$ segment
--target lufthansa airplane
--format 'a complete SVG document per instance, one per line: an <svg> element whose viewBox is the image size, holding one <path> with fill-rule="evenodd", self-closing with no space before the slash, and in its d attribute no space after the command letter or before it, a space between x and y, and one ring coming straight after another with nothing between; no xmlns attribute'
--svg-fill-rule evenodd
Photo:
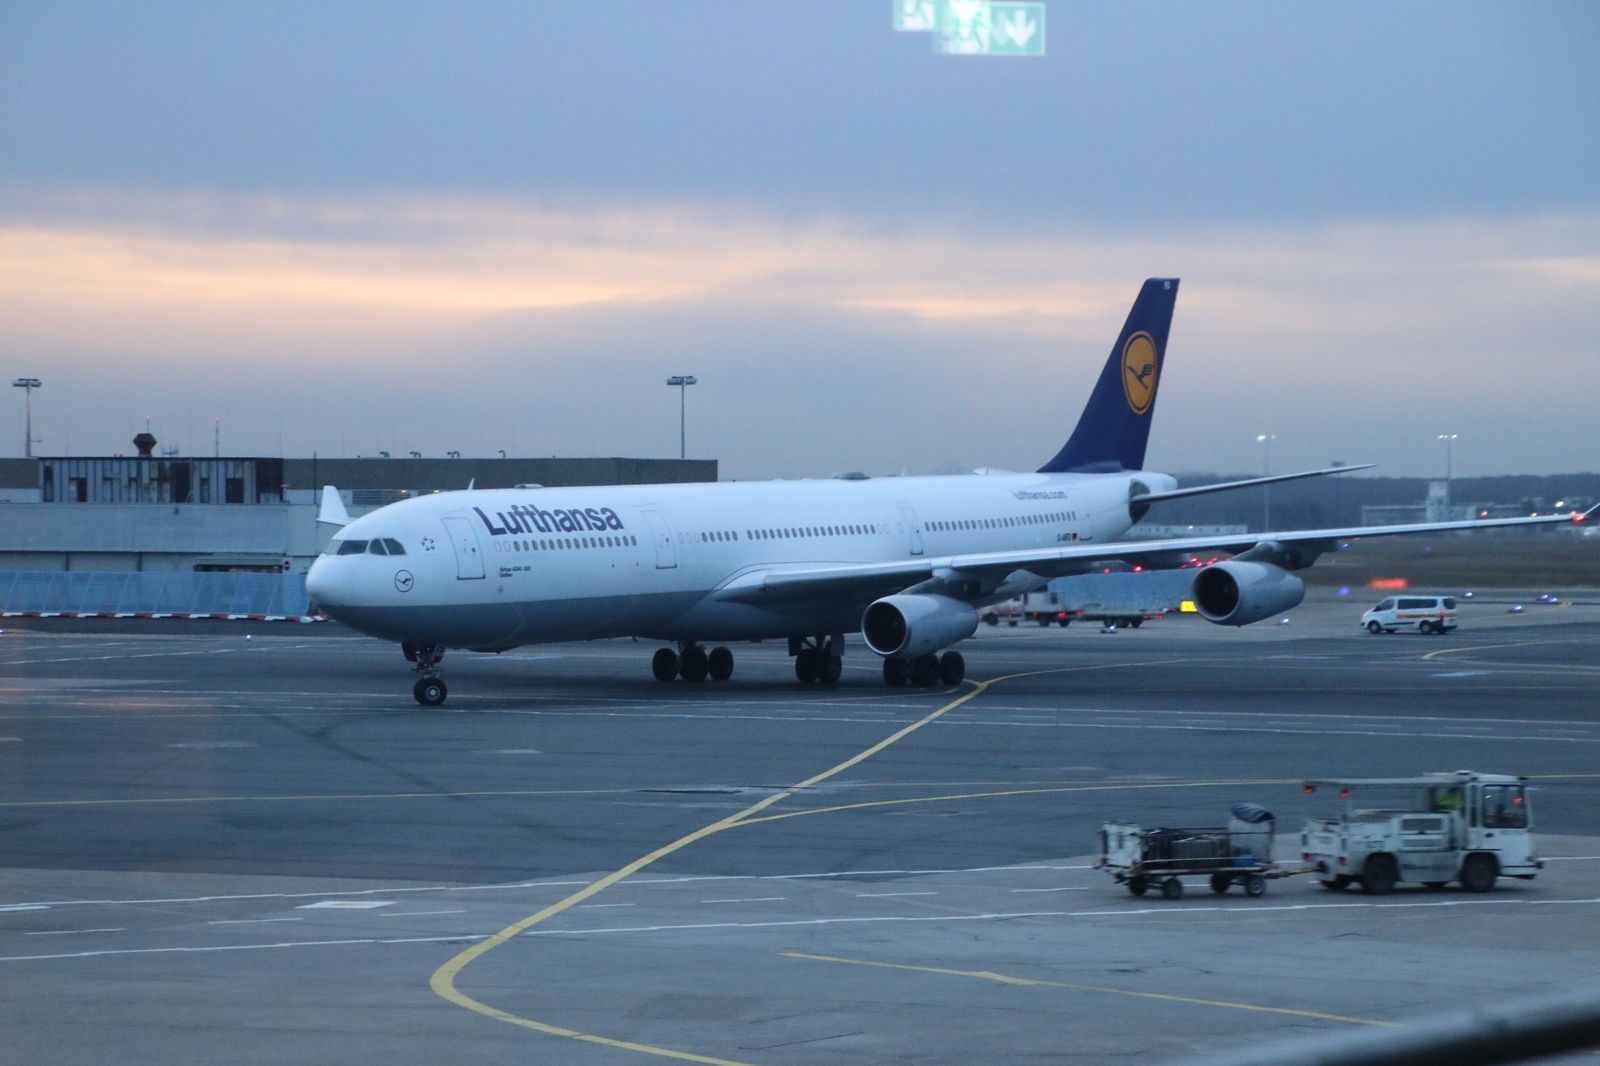
<svg viewBox="0 0 1600 1066"><path fill-rule="evenodd" d="M1051 578L1129 564L1153 568L1183 566L1197 553L1232 557L1196 570L1192 597L1205 620L1226 626L1253 623L1298 605L1305 588L1297 572L1349 538L1575 520L1580 515L1127 541L1122 536L1161 500L1359 469L1342 467L1179 489L1173 476L1142 469L1179 280L1146 280L1075 429L1061 450L1033 474L980 469L975 475L454 491L406 499L350 520L333 486L324 487L320 520L341 527L307 574L306 587L315 609L366 634L400 643L416 672L415 699L436 706L448 695L439 669L445 648L498 652L528 644L632 636L665 642L651 664L657 680L727 680L735 666L728 642L786 639L800 682L830 684L840 678L846 633L860 632L890 685L952 685L964 678L964 659L950 647L975 633L980 608L1042 586Z"/></svg>

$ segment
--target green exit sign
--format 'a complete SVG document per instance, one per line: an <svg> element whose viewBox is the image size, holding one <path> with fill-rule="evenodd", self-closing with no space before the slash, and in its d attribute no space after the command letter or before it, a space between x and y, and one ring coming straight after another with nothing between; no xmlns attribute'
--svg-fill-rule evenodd
<svg viewBox="0 0 1600 1066"><path fill-rule="evenodd" d="M1045 54L1045 6L1043 2L1003 2L999 0L895 0L895 29L902 31L935 33L936 50L944 54L973 55L1041 56Z"/></svg>

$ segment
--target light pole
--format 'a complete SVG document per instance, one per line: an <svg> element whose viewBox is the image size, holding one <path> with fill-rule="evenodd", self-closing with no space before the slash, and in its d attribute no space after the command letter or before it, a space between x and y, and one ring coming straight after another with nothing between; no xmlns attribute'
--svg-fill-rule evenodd
<svg viewBox="0 0 1600 1066"><path fill-rule="evenodd" d="M697 384L697 377L688 375L670 376L666 381L667 386L679 387L680 391L680 460L686 458L686 387Z"/></svg>
<svg viewBox="0 0 1600 1066"><path fill-rule="evenodd" d="M1263 450L1263 477L1270 475L1270 442L1278 438L1276 433L1265 433L1256 435L1257 442L1262 444ZM1271 527L1270 508L1270 486L1263 486L1263 531L1270 531Z"/></svg>
<svg viewBox="0 0 1600 1066"><path fill-rule="evenodd" d="M31 447L33 440L31 430L31 394L33 390L41 387L41 380L36 378L18 378L13 381L13 387L18 387L26 390L25 452L25 458L32 458Z"/></svg>
<svg viewBox="0 0 1600 1066"><path fill-rule="evenodd" d="M1446 488L1445 501L1447 505L1451 502L1452 456L1453 441L1459 438L1460 434L1454 433L1437 435L1437 439L1445 442L1446 452Z"/></svg>

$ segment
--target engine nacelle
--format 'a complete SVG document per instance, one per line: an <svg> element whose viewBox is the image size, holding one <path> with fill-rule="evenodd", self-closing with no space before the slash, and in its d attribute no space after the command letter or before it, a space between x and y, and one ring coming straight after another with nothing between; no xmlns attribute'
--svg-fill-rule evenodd
<svg viewBox="0 0 1600 1066"><path fill-rule="evenodd" d="M979 622L976 610L969 604L945 596L926 594L900 594L879 599L867 607L862 618L862 634L869 648L881 656L906 658L934 652L973 635Z"/></svg>
<svg viewBox="0 0 1600 1066"><path fill-rule="evenodd" d="M1297 606L1304 598L1305 586L1301 577L1272 564L1231 560L1206 566L1195 577L1192 588L1193 597L1198 613L1208 621L1218 624L1243 626Z"/></svg>

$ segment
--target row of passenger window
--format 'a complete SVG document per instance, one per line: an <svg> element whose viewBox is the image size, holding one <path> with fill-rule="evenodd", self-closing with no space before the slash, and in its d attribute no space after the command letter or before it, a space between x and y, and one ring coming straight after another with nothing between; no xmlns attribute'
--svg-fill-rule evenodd
<svg viewBox="0 0 1600 1066"><path fill-rule="evenodd" d="M630 535L623 536L609 535L530 540L496 541L496 549L503 552L550 551L637 546L637 539Z"/></svg>
<svg viewBox="0 0 1600 1066"><path fill-rule="evenodd" d="M868 524L848 524L816 527L800 527L754 530L747 531L747 538L755 540L765 540L831 536L846 536L869 535L879 531L878 527Z"/></svg>
<svg viewBox="0 0 1600 1066"><path fill-rule="evenodd" d="M1005 528L1018 528L1034 525L1071 521L1076 517L1074 512L1054 512L1045 514L979 519L941 520L928 523L931 531L960 531Z"/></svg>
<svg viewBox="0 0 1600 1066"><path fill-rule="evenodd" d="M369 554L398 556L407 554L399 541L393 538L382 538L369 540L345 540L339 543L337 555Z"/></svg>

